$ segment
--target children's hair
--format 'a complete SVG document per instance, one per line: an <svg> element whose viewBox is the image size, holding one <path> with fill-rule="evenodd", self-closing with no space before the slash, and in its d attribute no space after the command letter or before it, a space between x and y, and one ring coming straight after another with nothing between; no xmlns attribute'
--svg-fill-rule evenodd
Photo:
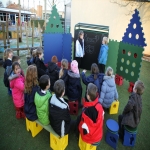
<svg viewBox="0 0 150 150"><path fill-rule="evenodd" d="M41 55L43 53L43 49L40 47L38 47L36 51L36 55L38 58L40 54Z"/></svg>
<svg viewBox="0 0 150 150"><path fill-rule="evenodd" d="M32 55L33 50L34 50L36 49L32 47L30 50L30 54Z"/></svg>
<svg viewBox="0 0 150 150"><path fill-rule="evenodd" d="M62 59L61 63L61 67L62 67L59 73L59 78L61 78L62 77L64 73L64 69L68 69L68 60L66 59Z"/></svg>
<svg viewBox="0 0 150 150"><path fill-rule="evenodd" d="M61 97L65 89L65 84L63 80L61 79L57 80L54 84L54 88L53 86L54 90L54 91L56 95L56 97Z"/></svg>
<svg viewBox="0 0 150 150"><path fill-rule="evenodd" d="M56 63L58 62L58 60L57 56L53 56L51 59L51 62Z"/></svg>
<svg viewBox="0 0 150 150"><path fill-rule="evenodd" d="M138 91L136 93L140 95L142 95L145 89L144 84L143 82L139 80L140 81L136 81L135 83L135 87L134 88Z"/></svg>
<svg viewBox="0 0 150 150"><path fill-rule="evenodd" d="M107 37L103 37L103 40L105 44L108 44L108 38Z"/></svg>
<svg viewBox="0 0 150 150"><path fill-rule="evenodd" d="M87 94L89 95L90 99L90 100L94 101L96 99L98 90L96 85L92 84L94 83L89 83L87 89Z"/></svg>
<svg viewBox="0 0 150 150"><path fill-rule="evenodd" d="M32 52L32 56L35 57L37 56L37 49L34 49Z"/></svg>
<svg viewBox="0 0 150 150"><path fill-rule="evenodd" d="M84 34L84 33L81 29L78 34L78 39L80 36L80 35Z"/></svg>
<svg viewBox="0 0 150 150"><path fill-rule="evenodd" d="M99 74L99 69L96 63L93 63L91 66L91 73L94 74L94 78L96 81L97 77L98 72Z"/></svg>
<svg viewBox="0 0 150 150"><path fill-rule="evenodd" d="M21 58L18 56L13 56L12 59L12 63L19 60Z"/></svg>
<svg viewBox="0 0 150 150"><path fill-rule="evenodd" d="M39 80L39 85L42 90L45 90L47 85L49 84L49 81L50 79L48 75L42 75Z"/></svg>
<svg viewBox="0 0 150 150"><path fill-rule="evenodd" d="M107 77L108 76L112 76L113 74L113 69L111 67L107 67L106 72Z"/></svg>
<svg viewBox="0 0 150 150"><path fill-rule="evenodd" d="M13 53L13 50L9 48L7 49L5 49L3 56L3 57L4 62L7 58L8 60L9 53Z"/></svg>
<svg viewBox="0 0 150 150"><path fill-rule="evenodd" d="M19 63L16 61L14 63L13 61L12 68L13 72L15 70L15 66L19 66L21 68Z"/></svg>
<svg viewBox="0 0 150 150"><path fill-rule="evenodd" d="M25 87L25 93L29 93L27 94L31 93L33 87L39 84L38 83L37 77L38 79L37 74L37 67L35 65L31 65L29 66L28 66L26 74Z"/></svg>

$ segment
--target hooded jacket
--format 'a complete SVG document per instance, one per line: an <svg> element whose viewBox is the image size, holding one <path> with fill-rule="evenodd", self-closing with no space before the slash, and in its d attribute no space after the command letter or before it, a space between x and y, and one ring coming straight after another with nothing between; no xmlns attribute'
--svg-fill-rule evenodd
<svg viewBox="0 0 150 150"><path fill-rule="evenodd" d="M47 68L44 63L42 59L39 59L37 56L35 59L35 63L37 67L38 77L39 78L43 75L47 74Z"/></svg>
<svg viewBox="0 0 150 150"><path fill-rule="evenodd" d="M68 78L67 87L67 91L66 93L70 101L73 101L80 100L82 95L82 88L80 78L80 74L73 73L73 72L69 70L68 73Z"/></svg>
<svg viewBox="0 0 150 150"><path fill-rule="evenodd" d="M82 81L86 86L90 83L92 83L96 85L97 86L99 95L100 95L101 89L101 88L103 81L104 74L102 73L97 74L97 78L95 81L94 76L94 74L92 74L87 77L86 77L84 72L81 73Z"/></svg>
<svg viewBox="0 0 150 150"><path fill-rule="evenodd" d="M79 124L79 130L83 141L87 143L93 144L98 142L102 139L103 133L103 127L104 113L103 109L101 105L98 101L98 99L97 97L94 101L86 102L83 103L84 109L83 107L83 111L81 115L81 120Z"/></svg>
<svg viewBox="0 0 150 150"><path fill-rule="evenodd" d="M109 50L108 45L103 44L100 49L100 52L98 58L98 62L99 64L103 64L106 65L108 54L108 48Z"/></svg>
<svg viewBox="0 0 150 150"><path fill-rule="evenodd" d="M51 91L53 91L53 87L55 82L59 79L59 70L60 70L56 63L52 62L49 62L48 65L48 72L50 79L50 83L51 83L50 87Z"/></svg>
<svg viewBox="0 0 150 150"><path fill-rule="evenodd" d="M29 93L25 93L25 100L24 111L26 116L28 120L33 121L37 120L38 119L36 111L36 107L34 101L35 94L38 90L38 86L34 86L32 89L31 93L27 94Z"/></svg>
<svg viewBox="0 0 150 150"><path fill-rule="evenodd" d="M117 101L118 97L118 93L116 87L114 76L104 76L103 80L104 80L102 85L101 92L100 96L99 101L102 105L103 107L108 108L110 107L112 102L116 99Z"/></svg>
<svg viewBox="0 0 150 150"><path fill-rule="evenodd" d="M48 91L46 91L46 94L42 93L40 89L39 88L35 95L34 100L36 107L37 115L40 122L44 125L48 125L50 123L49 118L49 100L51 96L50 92Z"/></svg>
<svg viewBox="0 0 150 150"><path fill-rule="evenodd" d="M126 106L125 106L122 116L123 114L123 118L121 124L131 126L129 127L135 128L137 127L140 121L142 110L142 100L141 95L140 95L136 93L132 93L129 97L129 100Z"/></svg>
<svg viewBox="0 0 150 150"><path fill-rule="evenodd" d="M67 103L65 102L63 98L59 98L54 94L51 98L50 102L49 111L50 116L49 117L51 124L52 127L57 134L61 137L62 137L67 134L69 133L70 127L71 118L69 112L69 107Z"/></svg>
<svg viewBox="0 0 150 150"><path fill-rule="evenodd" d="M12 94L13 100L15 107L20 107L24 106L24 89L25 85L24 87L25 78L21 75L19 75L13 74L12 76L11 74L10 83L10 87L12 90Z"/></svg>

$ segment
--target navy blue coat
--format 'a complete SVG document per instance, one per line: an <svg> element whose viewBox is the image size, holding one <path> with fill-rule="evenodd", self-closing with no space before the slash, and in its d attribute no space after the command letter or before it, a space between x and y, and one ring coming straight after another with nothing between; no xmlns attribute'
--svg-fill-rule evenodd
<svg viewBox="0 0 150 150"><path fill-rule="evenodd" d="M96 85L97 86L99 95L100 95L101 89L101 88L103 81L104 73L101 73L97 74L97 78L95 81L94 76L94 74L92 74L87 77L86 77L84 72L81 73L82 81L86 86L90 83L92 83Z"/></svg>
<svg viewBox="0 0 150 150"><path fill-rule="evenodd" d="M38 90L38 86L34 86L32 89L31 93L29 94L25 93L25 101L24 108L25 116L26 116L28 120L32 121L36 121L34 120L38 119L36 111L36 107L34 102L34 98L35 94Z"/></svg>
<svg viewBox="0 0 150 150"><path fill-rule="evenodd" d="M38 77L39 78L43 75L47 74L47 68L44 63L42 59L41 61L37 56L35 59L35 63L37 67Z"/></svg>
<svg viewBox="0 0 150 150"><path fill-rule="evenodd" d="M68 71L68 78L67 87L67 91L66 93L70 101L76 101L76 100L80 101L82 94L82 88L80 78L80 74L76 74L71 71Z"/></svg>
<svg viewBox="0 0 150 150"><path fill-rule="evenodd" d="M68 76L68 70L66 69L62 70L64 71L64 73L62 77L59 79L62 79L64 81L65 85L65 90L67 90L67 86Z"/></svg>
<svg viewBox="0 0 150 150"><path fill-rule="evenodd" d="M6 59L3 64L4 69L8 68L6 67L8 66L12 66L12 61L10 59Z"/></svg>

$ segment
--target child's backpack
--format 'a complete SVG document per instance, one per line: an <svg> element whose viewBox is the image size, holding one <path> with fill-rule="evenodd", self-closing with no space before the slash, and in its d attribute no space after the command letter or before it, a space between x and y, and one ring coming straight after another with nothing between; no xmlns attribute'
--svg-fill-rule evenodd
<svg viewBox="0 0 150 150"><path fill-rule="evenodd" d="M5 86L8 87L9 87L9 80L8 79L12 72L12 66L8 66L5 71L4 73L4 77L3 81Z"/></svg>

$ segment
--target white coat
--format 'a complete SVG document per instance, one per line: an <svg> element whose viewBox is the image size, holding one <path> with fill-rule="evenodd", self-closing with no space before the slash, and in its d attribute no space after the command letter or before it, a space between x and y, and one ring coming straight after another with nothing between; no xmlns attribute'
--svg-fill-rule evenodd
<svg viewBox="0 0 150 150"><path fill-rule="evenodd" d="M75 56L78 57L83 57L85 52L84 51L84 38L83 41L83 50L78 40L76 40L76 49Z"/></svg>

